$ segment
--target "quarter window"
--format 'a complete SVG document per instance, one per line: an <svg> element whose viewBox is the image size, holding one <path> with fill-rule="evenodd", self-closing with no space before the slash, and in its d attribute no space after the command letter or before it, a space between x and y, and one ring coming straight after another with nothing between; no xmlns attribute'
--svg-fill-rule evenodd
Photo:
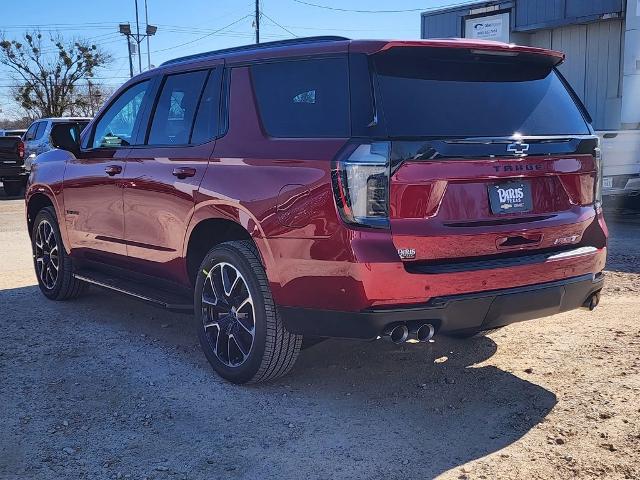
<svg viewBox="0 0 640 480"><path fill-rule="evenodd" d="M275 137L346 137L350 135L348 67L347 58L320 58L316 59L269 63L251 66L253 81L263 125L268 134Z"/></svg>
<svg viewBox="0 0 640 480"><path fill-rule="evenodd" d="M147 144L152 145L184 145L190 143L190 137L199 100L209 71L198 71L167 76L162 88L153 117Z"/></svg>
<svg viewBox="0 0 640 480"><path fill-rule="evenodd" d="M43 121L44 122L39 122L38 125L37 129L35 133L35 140L40 140L43 136L45 130L47 126L47 122Z"/></svg>
<svg viewBox="0 0 640 480"><path fill-rule="evenodd" d="M134 128L140 114L146 92L147 92L150 82L148 80L132 86L119 96L116 100L106 111L98 122L96 126L93 143L93 148L109 148L127 146L131 145L135 143L134 134Z"/></svg>
<svg viewBox="0 0 640 480"><path fill-rule="evenodd" d="M25 135L24 140L27 141L33 140L35 137L38 126L41 122L37 122L33 124L32 124L29 128Z"/></svg>
<svg viewBox="0 0 640 480"><path fill-rule="evenodd" d="M220 100L221 70L219 67L210 74L198 108L190 143L194 144L198 144L206 142L217 136L219 128Z"/></svg>

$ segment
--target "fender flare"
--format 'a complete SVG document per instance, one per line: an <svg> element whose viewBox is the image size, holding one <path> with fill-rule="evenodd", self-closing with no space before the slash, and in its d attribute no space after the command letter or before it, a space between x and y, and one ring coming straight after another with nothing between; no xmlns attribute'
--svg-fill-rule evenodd
<svg viewBox="0 0 640 480"><path fill-rule="evenodd" d="M193 231L198 225L204 221L214 219L231 221L243 228L249 235L255 243L266 271L268 277L271 282L279 282L279 274L270 244L262 228L258 219L247 209L235 202L227 201L220 199L215 199L202 202L195 206L194 211L190 219L183 243L182 254L183 258L187 258L187 252L190 239Z"/></svg>
<svg viewBox="0 0 640 480"><path fill-rule="evenodd" d="M25 216L27 221L27 225L29 225L28 211L30 203L34 196L41 195L45 196L53 206L58 222L58 226L66 253L70 255L71 249L70 251L69 241L64 212L64 206L59 199L62 194L62 189L57 194L49 185L43 184L30 184L25 195ZM28 230L29 235L31 238L31 229Z"/></svg>

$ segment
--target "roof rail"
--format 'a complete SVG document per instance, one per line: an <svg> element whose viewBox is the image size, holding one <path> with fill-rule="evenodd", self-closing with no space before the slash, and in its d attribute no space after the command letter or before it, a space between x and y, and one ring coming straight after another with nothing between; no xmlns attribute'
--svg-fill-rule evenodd
<svg viewBox="0 0 640 480"><path fill-rule="evenodd" d="M311 37L306 37L267 42L258 44L245 45L195 54L166 61L159 66L165 66L192 60L203 59L222 54L266 49L275 47L297 45L314 43L349 40L349 38L338 36L313 36Z"/></svg>

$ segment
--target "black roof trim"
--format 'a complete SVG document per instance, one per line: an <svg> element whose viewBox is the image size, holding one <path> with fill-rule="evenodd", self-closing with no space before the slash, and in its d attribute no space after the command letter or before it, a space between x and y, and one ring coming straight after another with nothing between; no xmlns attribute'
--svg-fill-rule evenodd
<svg viewBox="0 0 640 480"><path fill-rule="evenodd" d="M195 60L205 59L223 54L227 54L231 53L257 51L265 49L277 47L326 42L341 41L351 40L341 36L314 36L312 37L306 37L291 39L268 42L257 44L246 45L217 50L181 57L164 62L160 66L170 65Z"/></svg>

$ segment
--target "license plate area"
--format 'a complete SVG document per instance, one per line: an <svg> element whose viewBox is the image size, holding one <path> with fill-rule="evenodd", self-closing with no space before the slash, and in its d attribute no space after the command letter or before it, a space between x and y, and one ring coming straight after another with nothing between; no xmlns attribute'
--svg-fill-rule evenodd
<svg viewBox="0 0 640 480"><path fill-rule="evenodd" d="M488 186L488 192L492 214L503 214L529 212L532 210L533 206L531 191L531 184L527 181L512 180L493 184Z"/></svg>
<svg viewBox="0 0 640 480"><path fill-rule="evenodd" d="M603 188L613 188L613 177L604 177L603 180Z"/></svg>

